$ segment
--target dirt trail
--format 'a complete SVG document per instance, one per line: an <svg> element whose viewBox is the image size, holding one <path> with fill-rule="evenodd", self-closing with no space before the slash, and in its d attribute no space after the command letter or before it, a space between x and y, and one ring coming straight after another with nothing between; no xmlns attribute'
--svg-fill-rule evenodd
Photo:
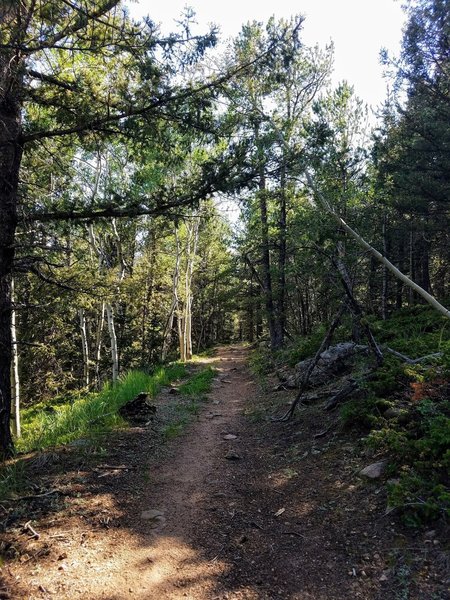
<svg viewBox="0 0 450 600"><path fill-rule="evenodd" d="M142 483L136 480L137 499L133 501L134 480L143 474L117 472L119 489L113 494L90 494L90 504L96 505L105 514L104 523L115 521L115 526L91 533L78 521L76 515L60 524L49 523L45 537L62 541L59 556L52 561L39 561L34 569L23 567L12 568L18 598L37 598L56 597L61 600L74 598L118 600L128 598L157 599L191 598L197 600L212 598L218 575L223 572L224 566L219 556L208 556L196 540L197 531L208 522L212 501L221 502L226 493L223 486L224 471L234 469L233 461L224 458L228 451L240 445L238 440L224 440L225 434L232 434L237 430L243 407L250 394L255 394L256 389L245 367L246 352L241 348L221 348L216 358L205 360L220 371L210 396L197 421L189 426L184 434L172 441L173 451L164 462L151 467L150 480L142 491ZM219 531L207 530L206 547L218 539ZM127 463L127 444L120 444L126 447L124 455L115 455L114 464ZM74 550L72 541L81 537L79 547ZM64 542L72 550L64 552Z"/></svg>
<svg viewBox="0 0 450 600"><path fill-rule="evenodd" d="M284 412L290 394L262 392L246 368L248 352L240 347L219 348L216 358L208 359L220 372L197 419L168 444L169 451L162 459L150 429L133 428L110 437L109 446L97 450L104 453L103 462L80 461L80 448L72 455L49 454L42 456L43 480L48 489L63 489L63 496L51 495L39 499L37 512L31 502L26 509L35 515L32 522L41 537L34 541L18 527L8 551L22 544L19 553L2 569L15 598L23 600L74 599L105 600L339 600L360 598L370 600L434 600L448 598L445 580L448 558L435 531L432 538L403 529L393 517L385 518L386 498L384 485L363 481L356 475L361 467L374 459L356 447L357 441L336 430L337 415L326 413L317 405L300 410L295 421L274 425L265 417L273 411ZM52 460L57 467L52 475ZM42 511L43 500L49 505Z"/></svg>

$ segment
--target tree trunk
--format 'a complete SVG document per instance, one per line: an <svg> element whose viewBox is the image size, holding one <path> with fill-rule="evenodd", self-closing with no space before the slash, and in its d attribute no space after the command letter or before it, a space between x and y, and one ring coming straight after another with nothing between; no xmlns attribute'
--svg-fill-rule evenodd
<svg viewBox="0 0 450 600"><path fill-rule="evenodd" d="M260 175L260 182L259 203L260 211L261 237L261 254L263 270L263 275L264 295L268 326L270 338L271 348L276 350L279 346L277 336L277 332L275 320L275 311L273 299L272 280L270 263L269 232L267 210L267 205L264 175Z"/></svg>
<svg viewBox="0 0 450 600"><path fill-rule="evenodd" d="M388 271L386 265L383 265L382 293L382 303L381 312L382 320L386 320L387 316L387 307L388 285ZM383 216L382 232L383 246L383 252L384 256L387 256L387 235L386 231L387 227L387 218L385 213Z"/></svg>
<svg viewBox="0 0 450 600"><path fill-rule="evenodd" d="M180 269L181 251L180 241L178 231L175 227L176 254L174 270L172 280L172 301L163 337L162 352L162 362L166 360L170 347L172 336L174 318L177 313L179 308L178 289Z"/></svg>
<svg viewBox="0 0 450 600"><path fill-rule="evenodd" d="M21 437L20 403L20 389L19 366L19 357L17 340L16 319L16 312L14 308L15 297L14 290L14 279L11 279L11 299L12 303L11 328L12 352L11 383L12 393L13 419L13 423L14 433L17 439Z"/></svg>
<svg viewBox="0 0 450 600"><path fill-rule="evenodd" d="M11 322L12 307L11 296L11 278L14 256L14 242L17 223L17 203L19 172L22 156L22 148L20 143L21 125L21 114L18 91L21 79L19 73L21 57L2 50L0 54L0 458L11 456L13 452L13 444L10 429L11 403L11 367L12 363ZM9 17L13 19L15 11L12 7L10 15L6 14L6 23ZM0 22L4 19L3 11L0 6Z"/></svg>
<svg viewBox="0 0 450 600"><path fill-rule="evenodd" d="M113 384L117 382L119 373L118 354L117 340L115 328L114 315L112 306L107 302L105 306L107 316L108 326L110 338L111 348L112 370L112 378Z"/></svg>
<svg viewBox="0 0 450 600"><path fill-rule="evenodd" d="M86 318L84 309L80 308L78 312L79 318L81 337L83 360L83 385L88 388L90 383L89 370L89 348L87 332Z"/></svg>
<svg viewBox="0 0 450 600"><path fill-rule="evenodd" d="M96 341L95 364L95 370L97 387L100 388L101 383L100 378L100 366L101 354L103 331L104 328L105 304L103 300L101 303L99 319L96 334Z"/></svg>
<svg viewBox="0 0 450 600"><path fill-rule="evenodd" d="M279 226L278 271L278 280L276 320L276 343L277 347L283 347L286 324L286 309L285 305L286 293L286 270L287 248L287 214L286 191L286 165L283 163L281 177Z"/></svg>

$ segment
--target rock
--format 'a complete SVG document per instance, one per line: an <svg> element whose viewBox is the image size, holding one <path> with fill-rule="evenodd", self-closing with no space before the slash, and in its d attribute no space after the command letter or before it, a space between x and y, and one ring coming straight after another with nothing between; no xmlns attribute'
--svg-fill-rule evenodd
<svg viewBox="0 0 450 600"><path fill-rule="evenodd" d="M380 461L372 464L366 467L359 472L360 475L367 477L371 479L375 479L381 477L385 469L387 461L383 460L385 461Z"/></svg>
<svg viewBox="0 0 450 600"><path fill-rule="evenodd" d="M237 436L233 434L226 434L228 435L224 435L223 438L225 440L233 440L237 439Z"/></svg>
<svg viewBox="0 0 450 600"><path fill-rule="evenodd" d="M225 455L225 459L232 461L236 461L241 459L241 456L235 452L231 451Z"/></svg>
<svg viewBox="0 0 450 600"><path fill-rule="evenodd" d="M330 347L322 353L309 378L309 387L317 387L329 383L330 379L334 378L350 371L354 365L356 359L362 355L368 355L368 347L364 345L359 345L352 342L343 342ZM312 357L298 363L295 367L294 375L287 378L283 384L287 387L299 387L314 358Z"/></svg>
<svg viewBox="0 0 450 600"><path fill-rule="evenodd" d="M142 511L141 516L141 520L149 521L152 528L161 527L165 525L166 520L162 511L155 509L149 509L151 510Z"/></svg>
<svg viewBox="0 0 450 600"><path fill-rule="evenodd" d="M394 407L389 407L383 414L383 416L386 418L391 419L399 417L401 413L401 410Z"/></svg>
<svg viewBox="0 0 450 600"><path fill-rule="evenodd" d="M173 387L169 389L168 393L171 395L176 395L180 393L178 388Z"/></svg>
<svg viewBox="0 0 450 600"><path fill-rule="evenodd" d="M134 424L146 424L156 415L156 407L150 403L150 399L147 393L141 392L132 400L128 402L119 409L119 414L128 421Z"/></svg>

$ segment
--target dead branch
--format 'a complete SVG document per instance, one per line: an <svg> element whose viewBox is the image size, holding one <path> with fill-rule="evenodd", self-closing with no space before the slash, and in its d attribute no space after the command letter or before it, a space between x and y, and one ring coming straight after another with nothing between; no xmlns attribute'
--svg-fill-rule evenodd
<svg viewBox="0 0 450 600"><path fill-rule="evenodd" d="M287 412L282 417L271 419L276 422L284 422L291 419L297 406L302 399L303 395L313 371L320 359L321 355L329 345L335 331L339 324L346 307L346 305L343 301L338 312L326 334L314 358L308 368L304 376L296 397Z"/></svg>
<svg viewBox="0 0 450 600"><path fill-rule="evenodd" d="M32 527L31 522L32 521L28 521L23 527L24 532L29 532L32 536L33 538L37 540L40 539L40 534Z"/></svg>
<svg viewBox="0 0 450 600"><path fill-rule="evenodd" d="M325 403L324 408L325 411L331 411L343 400L356 390L358 389L359 385L356 380L350 380L350 382L340 390Z"/></svg>
<svg viewBox="0 0 450 600"><path fill-rule="evenodd" d="M14 502L20 501L23 500L31 500L33 499L45 497L54 494L63 494L62 490L56 489L55 489L41 494L29 495L27 495L16 498L14 498Z"/></svg>
<svg viewBox="0 0 450 600"><path fill-rule="evenodd" d="M439 358L442 356L442 352L433 353L419 358L413 359L403 354L388 347L386 347L386 351L387 351L403 361L408 364L416 364L437 358Z"/></svg>
<svg viewBox="0 0 450 600"><path fill-rule="evenodd" d="M314 435L314 439L319 439L324 437L332 430L335 425L335 423L332 423L328 428Z"/></svg>

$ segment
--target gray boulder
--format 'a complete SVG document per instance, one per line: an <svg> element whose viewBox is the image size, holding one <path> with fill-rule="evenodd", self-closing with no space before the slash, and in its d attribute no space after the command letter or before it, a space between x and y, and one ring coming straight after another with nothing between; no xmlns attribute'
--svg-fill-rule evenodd
<svg viewBox="0 0 450 600"><path fill-rule="evenodd" d="M363 356L368 354L368 347L364 345L359 345L352 342L343 342L330 347L322 353L317 364L314 368L309 380L309 387L318 387L329 383L334 378L349 372L353 368L358 357ZM314 358L309 358L298 363L295 367L293 375L287 379L286 383L287 387L293 386L299 387Z"/></svg>

